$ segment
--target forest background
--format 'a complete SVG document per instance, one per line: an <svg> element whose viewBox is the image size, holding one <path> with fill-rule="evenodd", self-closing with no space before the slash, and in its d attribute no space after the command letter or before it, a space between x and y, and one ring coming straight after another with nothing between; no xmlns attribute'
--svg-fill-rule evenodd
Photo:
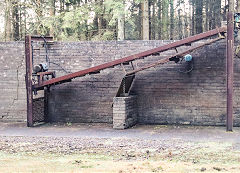
<svg viewBox="0 0 240 173"><path fill-rule="evenodd" d="M112 40L173 40L180 39L222 26L221 21L226 21L226 13L228 9L228 0L0 0L0 41L17 41L24 40L25 34L40 35L52 35L57 41ZM235 5L236 11L240 12L240 1L236 0Z"/></svg>

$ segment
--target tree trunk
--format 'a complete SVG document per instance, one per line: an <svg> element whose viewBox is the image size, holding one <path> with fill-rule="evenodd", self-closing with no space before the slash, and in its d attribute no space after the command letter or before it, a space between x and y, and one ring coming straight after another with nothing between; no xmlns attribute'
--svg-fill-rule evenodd
<svg viewBox="0 0 240 173"><path fill-rule="evenodd" d="M158 0L157 4L158 8L158 40L161 40L162 36L161 38L161 33L162 29L160 28L162 27L161 24L161 15L162 9L161 0Z"/></svg>
<svg viewBox="0 0 240 173"><path fill-rule="evenodd" d="M88 21L86 20L84 20L85 28L85 40L88 40L89 38L88 25ZM80 5L80 1L78 1L78 8ZM87 4L87 0L85 0L85 6Z"/></svg>
<svg viewBox="0 0 240 173"><path fill-rule="evenodd" d="M211 0L211 16L212 24L212 28L210 29L215 29L216 28L216 24L215 11L215 0Z"/></svg>
<svg viewBox="0 0 240 173"><path fill-rule="evenodd" d="M168 2L170 1L166 0L162 0L162 34L163 38L161 39L169 39L168 32L168 10L169 4Z"/></svg>
<svg viewBox="0 0 240 173"><path fill-rule="evenodd" d="M142 39L145 40L149 40L149 4L148 0L144 0L141 7L142 11Z"/></svg>
<svg viewBox="0 0 240 173"><path fill-rule="evenodd" d="M209 29L209 1L206 1L205 8L205 26L204 27L205 31L208 31Z"/></svg>
<svg viewBox="0 0 240 173"><path fill-rule="evenodd" d="M70 3L66 3L66 11L69 12L70 10Z"/></svg>
<svg viewBox="0 0 240 173"><path fill-rule="evenodd" d="M237 3L236 10L237 13L240 13L240 0L236 0L238 1L235 3Z"/></svg>
<svg viewBox="0 0 240 173"><path fill-rule="evenodd" d="M141 8L142 8L141 4L138 4L137 6L138 10L138 14L137 14L135 23L136 27L136 31L138 32L138 38L136 39L141 40L142 38L142 12Z"/></svg>
<svg viewBox="0 0 240 173"><path fill-rule="evenodd" d="M125 38L125 3L123 0L122 5L123 3L123 9L122 7L118 15L118 23L117 30L118 28L117 36L117 40L124 40Z"/></svg>
<svg viewBox="0 0 240 173"><path fill-rule="evenodd" d="M234 0L228 0L229 7L229 11L234 13ZM239 1L240 0L238 0L238 1Z"/></svg>
<svg viewBox="0 0 240 173"><path fill-rule="evenodd" d="M98 16L98 34L102 35L103 34L104 24L104 18L103 20L104 14L103 16L104 12L103 0L100 0L99 5L102 9L103 10L99 13L101 14L96 15Z"/></svg>
<svg viewBox="0 0 240 173"><path fill-rule="evenodd" d="M191 36L192 31L191 30L191 17L192 13L191 10L188 10L188 16L187 14L188 22L188 36ZM192 8L190 7L190 9L194 9Z"/></svg>
<svg viewBox="0 0 240 173"><path fill-rule="evenodd" d="M24 3L20 3L19 6L19 36L21 41L24 37L24 28L25 24L24 26L24 22L23 19L24 21L23 15L24 17L24 11L23 10L25 6L24 7L25 1L22 2Z"/></svg>
<svg viewBox="0 0 240 173"><path fill-rule="evenodd" d="M195 33L195 7L196 9L195 5L195 1L197 0L192 0L192 28L191 26L192 30L192 33L190 34L194 35Z"/></svg>
<svg viewBox="0 0 240 173"><path fill-rule="evenodd" d="M202 33L203 31L203 15L202 17L203 13L203 0L197 0L196 3L196 12L195 14L196 18L195 16L196 22L196 34Z"/></svg>
<svg viewBox="0 0 240 173"><path fill-rule="evenodd" d="M155 40L156 38L156 7L155 2L153 2L152 6L153 12L152 10L151 24L151 28L150 26L151 30L151 38L149 39Z"/></svg>
<svg viewBox="0 0 240 173"><path fill-rule="evenodd" d="M26 18L27 13L26 6L26 0L24 0L24 33L25 31L24 36L26 36L27 32L27 16Z"/></svg>
<svg viewBox="0 0 240 173"><path fill-rule="evenodd" d="M5 41L10 41L12 38L12 34L11 19L11 5L10 0L5 0L6 5L5 16Z"/></svg>
<svg viewBox="0 0 240 173"><path fill-rule="evenodd" d="M225 0L224 3L223 11L222 16L223 21L226 21L227 19L227 0Z"/></svg>
<svg viewBox="0 0 240 173"><path fill-rule="evenodd" d="M36 25L37 25L36 31L35 31L37 35L41 35L42 33L41 34L42 30L42 27L41 22L43 14L42 4L42 0L36 0L36 7L37 5L36 9L37 19Z"/></svg>
<svg viewBox="0 0 240 173"><path fill-rule="evenodd" d="M182 23L181 10L182 9L178 9L178 39L182 39L183 37L183 32L182 34L183 29L181 28L183 28L182 25L183 27Z"/></svg>
<svg viewBox="0 0 240 173"><path fill-rule="evenodd" d="M214 7L214 13L215 25L216 27L220 27L221 25L221 0L215 0Z"/></svg>
<svg viewBox="0 0 240 173"><path fill-rule="evenodd" d="M173 40L174 34L174 3L173 5L174 1L172 0L170 0L170 40Z"/></svg>
<svg viewBox="0 0 240 173"><path fill-rule="evenodd" d="M60 13L64 12L64 8L65 0L60 0Z"/></svg>
<svg viewBox="0 0 240 173"><path fill-rule="evenodd" d="M124 28L125 22L125 17L124 13L120 13L118 16L118 37L117 35L118 40L124 40L125 38Z"/></svg>
<svg viewBox="0 0 240 173"><path fill-rule="evenodd" d="M50 16L55 16L55 0L49 0L50 2L50 8L49 13L50 11Z"/></svg>
<svg viewBox="0 0 240 173"><path fill-rule="evenodd" d="M96 13L93 20L93 31L91 32L89 37L91 38L96 35L98 34L98 25L99 27L98 20L98 14ZM95 5L97 5L97 0L95 0Z"/></svg>
<svg viewBox="0 0 240 173"><path fill-rule="evenodd" d="M184 22L183 27L183 37L185 38L189 36L189 28L188 17L188 13L186 9L186 6L184 6L184 11L183 12L184 16L183 21L184 21L183 24ZM189 9L188 11L190 11Z"/></svg>
<svg viewBox="0 0 240 173"><path fill-rule="evenodd" d="M19 26L19 12L18 7L19 9L19 4L18 0L13 0L12 3L12 17L13 33L13 37L14 41L18 41L20 39Z"/></svg>
<svg viewBox="0 0 240 173"><path fill-rule="evenodd" d="M209 21L209 28L210 30L214 28L214 25L215 21L214 23L213 13L212 15L213 11L213 2L212 1L214 0L209 0L209 11L208 15Z"/></svg>
<svg viewBox="0 0 240 173"><path fill-rule="evenodd" d="M55 15L55 0L50 0L50 8L49 13L50 11L50 17L52 17L52 19ZM52 25L50 28L50 33L48 33L52 36L54 36L54 29Z"/></svg>

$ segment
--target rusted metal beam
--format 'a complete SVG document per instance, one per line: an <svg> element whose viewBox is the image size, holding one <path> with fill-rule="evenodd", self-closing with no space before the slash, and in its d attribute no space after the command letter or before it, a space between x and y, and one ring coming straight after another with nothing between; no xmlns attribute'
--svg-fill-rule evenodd
<svg viewBox="0 0 240 173"><path fill-rule="evenodd" d="M168 50L174 48L187 44L198 41L199 40L204 39L222 32L226 32L226 27L224 27L216 29L206 32L193 36L189 37L185 39L181 40L168 44L146 51L120 59L110 62L100 65L90 68L73 73L63 76L59 77L46 81L45 81L41 84L34 85L34 88L41 88L41 87L55 84L61 81L63 81L71 79L78 77L84 76L87 74L98 71L108 68L118 65L120 65L122 63L128 62L145 57L149 56L153 54L163 52Z"/></svg>
<svg viewBox="0 0 240 173"><path fill-rule="evenodd" d="M229 11L227 15L227 51L226 56L227 54L226 60L226 64L227 64L226 68L227 76L227 111L226 126L226 130L228 131L232 131L233 127L233 60L234 52L233 54L234 46L234 23L233 12Z"/></svg>
<svg viewBox="0 0 240 173"><path fill-rule="evenodd" d="M45 40L48 41L53 41L53 37L50 36L31 36L31 40L34 41L44 41L43 38L44 37Z"/></svg>
<svg viewBox="0 0 240 173"><path fill-rule="evenodd" d="M192 48L190 48L185 51L178 53L175 54L171 56L160 60L154 63L149 64L138 69L132 70L134 71L127 72L126 76L127 75L131 75L144 70L149 68L154 67L158 65L163 64L169 62L171 58L179 56L183 56L189 53L206 45L212 44L213 43L221 39L223 39L226 37L219 37L215 39L212 39L212 40L205 43L203 43L199 45Z"/></svg>
<svg viewBox="0 0 240 173"><path fill-rule="evenodd" d="M32 53L31 40L31 36L26 36L25 39L25 52L26 70L26 74L25 79L26 83L27 99L27 125L28 127L32 127L33 125L33 97L32 80Z"/></svg>

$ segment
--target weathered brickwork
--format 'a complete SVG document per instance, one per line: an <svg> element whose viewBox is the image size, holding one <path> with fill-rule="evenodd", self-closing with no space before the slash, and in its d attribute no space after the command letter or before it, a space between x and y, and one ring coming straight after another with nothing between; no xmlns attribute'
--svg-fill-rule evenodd
<svg viewBox="0 0 240 173"><path fill-rule="evenodd" d="M136 101L137 97L135 96L128 96L126 97L115 97L113 100L113 128L116 129L125 129L134 126L137 122L137 118L138 114L137 109L137 105Z"/></svg>
<svg viewBox="0 0 240 173"><path fill-rule="evenodd" d="M25 99L26 95L25 88L25 65L24 50L24 46L23 42L8 42L6 43L0 42L0 121L24 121L26 118L26 106Z"/></svg>
<svg viewBox="0 0 240 173"><path fill-rule="evenodd" d="M173 62L143 71L137 74L132 90L133 94L137 95L138 123L145 124L183 124L206 125L225 125L226 105L225 41L218 42L200 49L192 53L194 61L194 70L189 74L178 72L184 69L185 64L176 64ZM66 83L52 87L49 99L49 110L50 120L54 122L102 122L113 123L113 112L112 103L124 73L121 67L116 67L101 71L101 73L74 79L71 83ZM50 46L49 55L51 61L57 63L70 72L74 72L126 56L163 45L170 41L110 41L108 42L58 42ZM26 117L25 89L24 80L25 67L24 58L24 42L12 43L0 43L0 71L1 87L0 94L1 104L0 109L1 117L1 121L24 121ZM240 79L239 59L235 59L235 74L234 85L235 89L234 104L234 121L235 125L240 125ZM34 54L36 59L35 63L39 62L45 59L45 51L41 45L35 44ZM161 57L154 56L135 61L133 66L138 67L153 62ZM58 65L51 64L51 70L57 70L57 77L66 74ZM160 55L164 57L170 54L175 53L175 49Z"/></svg>

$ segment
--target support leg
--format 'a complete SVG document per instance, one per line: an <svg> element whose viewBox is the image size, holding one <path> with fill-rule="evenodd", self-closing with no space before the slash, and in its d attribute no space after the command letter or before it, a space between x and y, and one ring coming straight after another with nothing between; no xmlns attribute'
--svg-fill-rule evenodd
<svg viewBox="0 0 240 173"><path fill-rule="evenodd" d="M32 127L33 125L33 99L32 82L32 57L31 40L31 36L26 36L25 39L25 51L26 69L26 74L25 79L26 83L27 99L27 125L28 127Z"/></svg>
<svg viewBox="0 0 240 173"><path fill-rule="evenodd" d="M233 13L231 12L229 12L227 16L227 22L228 20L227 29L227 68L227 108L226 129L228 131L232 131L233 127L233 55L234 37L233 33L234 29Z"/></svg>

